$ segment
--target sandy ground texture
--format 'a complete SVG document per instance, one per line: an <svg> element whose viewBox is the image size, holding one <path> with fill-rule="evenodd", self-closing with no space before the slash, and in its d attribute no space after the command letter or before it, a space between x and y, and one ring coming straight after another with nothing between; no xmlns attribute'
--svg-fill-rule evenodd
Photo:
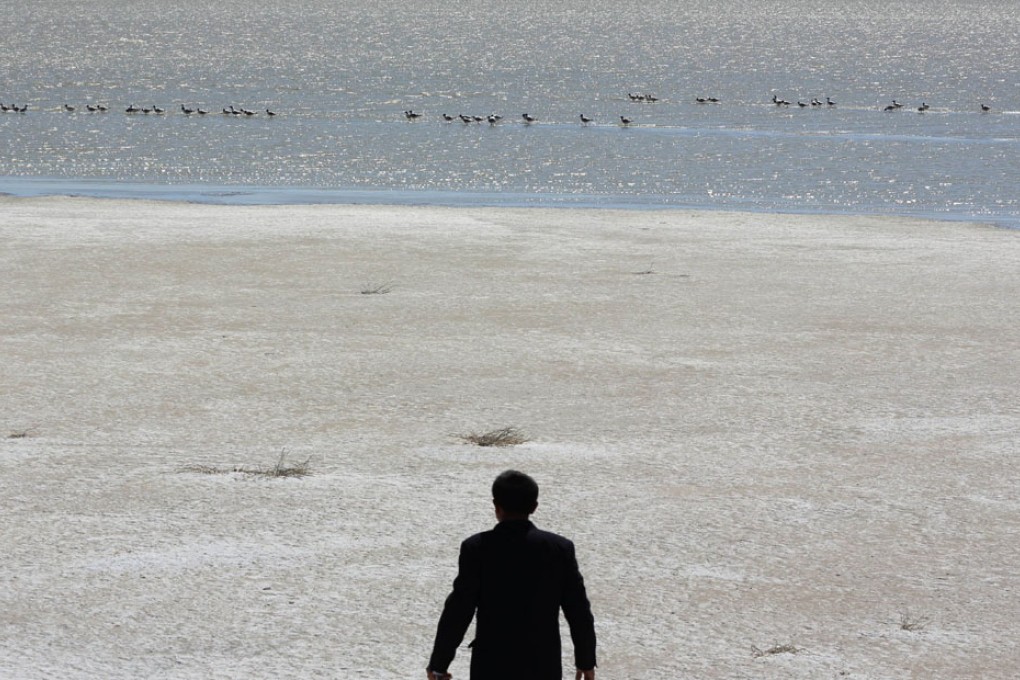
<svg viewBox="0 0 1020 680"><path fill-rule="evenodd" d="M0 679L422 678L440 607L455 573L459 540L492 525L489 484L506 467L525 469L543 485L536 524L574 538L596 615L602 679L715 678L1015 678L1020 664L1020 490L1020 233L988 227L891 219L701 213L320 206L224 207L61 198L0 200ZM504 449L477 447L460 436L509 426L518 427L530 441ZM272 468L283 459L283 467L307 466L310 476L277 478L232 471ZM450 670L466 680L468 652L463 648Z"/></svg>

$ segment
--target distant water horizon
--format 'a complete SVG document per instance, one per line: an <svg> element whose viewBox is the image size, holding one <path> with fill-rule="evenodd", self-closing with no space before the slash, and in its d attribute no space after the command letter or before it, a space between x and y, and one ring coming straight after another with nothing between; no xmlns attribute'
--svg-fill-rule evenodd
<svg viewBox="0 0 1020 680"><path fill-rule="evenodd" d="M600 0L468 6L425 0L411 8L396 0L356 1L339 7L327 0L300 0L285 7L268 0L225 0L219 3L97 0L84 15L68 0L21 3L1 0L0 27L33 48L6 50L0 58L0 193L15 195L76 195L236 204L313 203L373 203L654 209L677 208L787 213L887 215L984 222L1020 228L1020 17L1006 0L856 1L780 0L765 7L739 0L650 1L637 7Z"/></svg>

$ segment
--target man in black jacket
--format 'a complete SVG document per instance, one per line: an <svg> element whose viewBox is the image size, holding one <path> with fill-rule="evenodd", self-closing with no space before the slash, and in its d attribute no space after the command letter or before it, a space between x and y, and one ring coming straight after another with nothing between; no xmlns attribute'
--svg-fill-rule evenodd
<svg viewBox="0 0 1020 680"><path fill-rule="evenodd" d="M432 654L427 670L430 680L448 680L451 676L447 671L473 617L477 611L476 638L469 646L472 650L470 680L562 680L559 614L561 607L567 620L573 643L578 680L594 680L596 642L593 617L575 555L574 545L566 538L538 529L528 518L537 508L538 486L531 477L511 469L497 476L492 491L498 525L492 530L471 536L461 544L459 571L440 619Z"/></svg>

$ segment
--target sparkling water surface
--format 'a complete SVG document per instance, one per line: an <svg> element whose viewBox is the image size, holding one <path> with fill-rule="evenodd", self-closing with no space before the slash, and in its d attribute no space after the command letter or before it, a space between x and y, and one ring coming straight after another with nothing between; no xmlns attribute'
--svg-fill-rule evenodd
<svg viewBox="0 0 1020 680"><path fill-rule="evenodd" d="M1020 14L1012 1L948 0L887 2L659 0L637 3L561 0L496 3L226 0L97 0L86 5L66 0L0 1L0 27L9 40L0 57L0 102L29 108L0 114L0 192L148 196L227 202L380 202L714 208L794 212L903 214L1020 224ZM442 114L502 115L497 124L444 122ZM130 105L166 108L165 114L124 113ZM220 113L230 105L257 112L252 116ZM209 115L184 115L180 105L209 110ZM632 101L637 93L655 95L656 102ZM88 105L107 104L108 113L87 112ZM718 97L718 104L698 104L696 97ZM837 106L810 106L830 96ZM775 106L772 96L791 101L791 106ZM423 114L409 122L406 109ZM883 111L895 99L904 107ZM539 119L525 125L523 112Z"/></svg>

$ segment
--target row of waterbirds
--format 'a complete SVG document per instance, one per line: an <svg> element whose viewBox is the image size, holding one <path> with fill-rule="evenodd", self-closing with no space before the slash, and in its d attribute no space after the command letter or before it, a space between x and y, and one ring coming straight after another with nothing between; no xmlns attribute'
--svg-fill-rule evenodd
<svg viewBox="0 0 1020 680"><path fill-rule="evenodd" d="M838 105L827 96L825 103L814 97L808 104L798 99L796 105L801 108L816 107L834 107ZM887 112L896 111L905 108L905 105L893 99L890 104L883 106L882 110ZM778 98L775 94L772 97L772 103L777 106L786 107L793 106L790 101ZM930 109L930 105L923 101L917 108L917 112L924 113ZM986 113L991 111L991 107L984 103L980 103L979 107L981 111ZM697 98L698 103L705 103L701 98Z"/></svg>
<svg viewBox="0 0 1020 680"><path fill-rule="evenodd" d="M466 124L487 122L491 125L495 125L503 119L503 115L491 114L484 116L459 114L455 116L447 113L441 113L442 119L446 122L453 122L459 120ZM836 107L837 103L827 96L824 102L814 97L810 102L797 101L796 105L800 108L831 108ZM659 100L655 96L627 94L632 101L654 102ZM721 100L715 97L696 97L694 101L698 104L720 104ZM409 109L403 112L404 117L409 121L413 121L423 117L423 113ZM891 104L882 107L882 111L895 111L904 108L903 104L894 99ZM772 95L772 103L779 107L788 107L794 105L789 101L781 99L776 95ZM528 113L524 113L520 115L524 124L530 124L538 121L537 117ZM581 125L587 125L594 122L594 118L582 113L579 117ZM629 125L635 120L631 117L620 115L619 120L621 125ZM917 108L918 112L923 113L931 109L929 104L922 102ZM993 109L982 102L979 106L981 112L988 113Z"/></svg>
<svg viewBox="0 0 1020 680"><path fill-rule="evenodd" d="M890 104L883 107L883 111L890 112L899 110L904 108L905 105L893 99ZM926 102L922 102L917 108L918 113L923 113L929 110L930 106ZM984 103L980 103L979 107L982 112L987 113L991 111L991 107Z"/></svg>
<svg viewBox="0 0 1020 680"><path fill-rule="evenodd" d="M449 123L458 119L465 123L476 123L487 122L494 125L502 120L502 116L497 114L482 116L461 114L456 117L443 112L442 118ZM832 108L838 105L827 95L824 102L817 98L812 98L809 103L797 99L796 106L800 108ZM137 106L132 103L125 108L125 113L158 114L166 114L167 110L154 104L149 106ZM261 112L243 107L237 108L232 104L220 110L223 115L252 117ZM0 112L27 113L29 104L7 104L0 102ZM661 101L656 95L628 93L630 101L651 103ZM180 104L179 111L185 115L206 115L210 113L207 109ZM107 104L97 103L89 103L84 106L84 111L91 113L106 113L111 110ZM902 109L906 106L894 99L889 104L881 107L883 111L890 112ZM790 107L794 104L773 94L770 102L778 107ZM720 104L721 100L716 97L700 97L695 97L696 104ZM405 110L403 114L407 120L413 121L423 116L420 112ZM79 107L66 103L59 109L70 114L79 111ZM524 123L536 123L538 118L525 112L522 117ZM593 118L581 113L579 117L582 124L586 125L593 122ZM922 102L917 108L918 112L923 113L931 109L929 104ZM625 126L634 121L628 116L620 115L620 122ZM991 112L991 107L984 103L979 103L980 112ZM263 110L266 116L274 117L278 114L267 107Z"/></svg>
<svg viewBox="0 0 1020 680"><path fill-rule="evenodd" d="M144 114L167 114L167 109L155 105L145 106L137 106L132 103L124 109L124 113L133 114L137 113ZM221 109L221 114L236 116L257 116L260 112L243 107L237 109L232 104ZM28 111L28 105L7 104L0 102L0 112L9 112L24 113ZM200 107L191 107L181 103L180 112L185 115L207 115L209 111ZM84 111L90 113L106 113L110 111L110 107L106 104L90 104L85 104ZM77 106L64 103L60 110L69 113L74 113L80 110ZM277 113L266 107L263 112L270 117L275 117Z"/></svg>
<svg viewBox="0 0 1020 680"><path fill-rule="evenodd" d="M459 114L455 116L446 113L442 113L442 119L446 122L453 122L459 120L466 124L487 122L491 125L495 125L503 120L503 116L498 114L489 114L485 116ZM410 110L405 110L404 115L407 120L412 121L422 117L424 114ZM538 122L538 118L528 113L521 114L523 124L529 124ZM588 125L595 121L594 117L583 114L579 114L579 119L582 125ZM621 125L628 125L633 122L633 118L622 115L620 115L619 120Z"/></svg>

